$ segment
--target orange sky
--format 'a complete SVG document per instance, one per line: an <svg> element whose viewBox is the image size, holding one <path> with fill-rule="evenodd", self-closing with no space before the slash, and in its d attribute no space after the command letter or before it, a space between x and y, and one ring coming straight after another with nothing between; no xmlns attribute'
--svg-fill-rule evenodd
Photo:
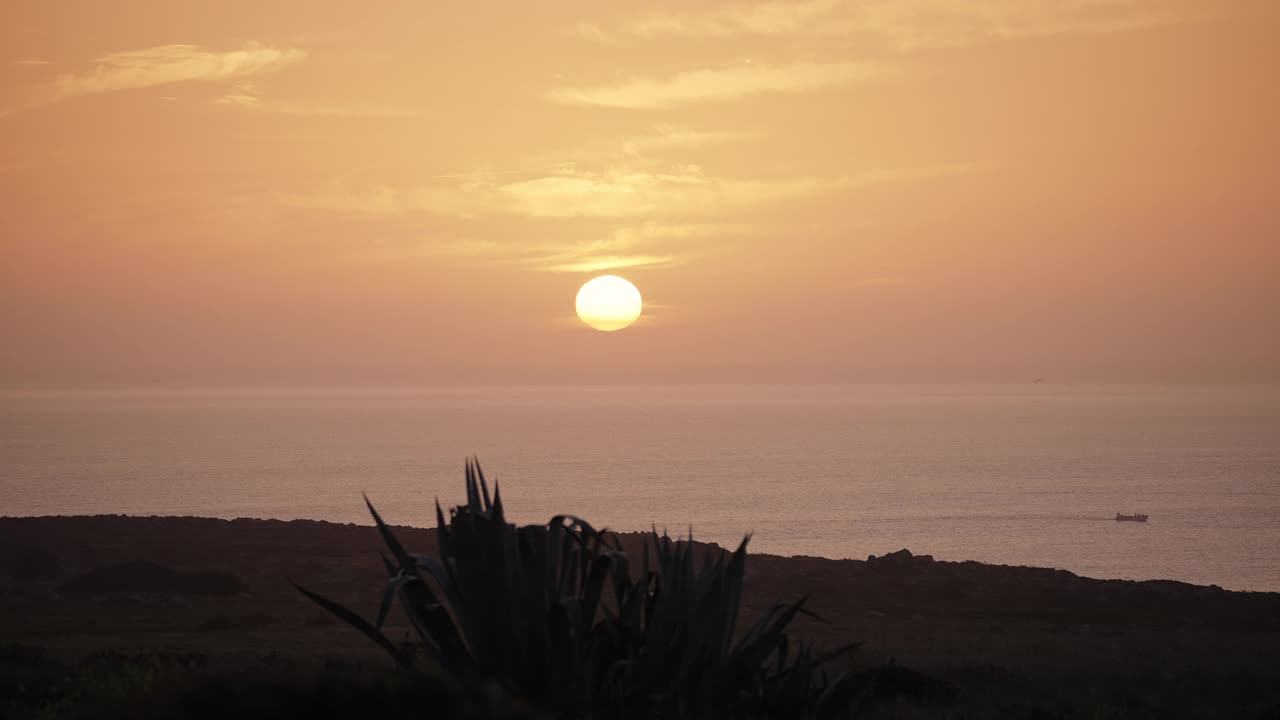
<svg viewBox="0 0 1280 720"><path fill-rule="evenodd" d="M424 384L558 382L1023 382L1030 378L1114 382L1248 382L1280 380L1280 43L1280 5L1250 0L897 0L681 3L510 2L55 2L11 0L0 13L0 385L271 384ZM609 334L587 330L572 314L577 286L604 270L629 277L645 294L646 313L634 328Z"/></svg>

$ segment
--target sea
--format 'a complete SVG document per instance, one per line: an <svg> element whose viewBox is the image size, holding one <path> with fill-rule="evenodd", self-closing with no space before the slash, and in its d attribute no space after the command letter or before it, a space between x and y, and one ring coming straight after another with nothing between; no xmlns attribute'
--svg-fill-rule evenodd
<svg viewBox="0 0 1280 720"><path fill-rule="evenodd" d="M1096 578L1170 579L1240 590L1280 591L1280 387L1066 387L1044 383L1019 386L732 387L571 387L50 390L5 391L0 396L0 516L111 514L308 519L370 524L362 493L394 524L434 526L434 506L462 503L464 458L475 455L500 490L510 518L521 523L545 522L556 514L574 514L599 527L630 531L654 528L734 547L748 534L753 552L860 559L905 548L940 559L1060 568ZM1117 512L1148 514L1146 523L1115 521Z"/></svg>

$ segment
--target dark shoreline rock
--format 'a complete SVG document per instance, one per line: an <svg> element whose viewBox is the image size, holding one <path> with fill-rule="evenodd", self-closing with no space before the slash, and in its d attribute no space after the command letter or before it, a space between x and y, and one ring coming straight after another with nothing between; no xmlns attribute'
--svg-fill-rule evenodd
<svg viewBox="0 0 1280 720"><path fill-rule="evenodd" d="M1065 570L936 560L904 549L863 560L753 554L748 564L747 599L810 596L812 608L828 620L865 617L870 612L909 616L1035 620L1072 625L1103 624L1234 629L1280 629L1280 593L1242 592L1167 580L1104 580L1082 577ZM194 517L106 516L0 518L0 567L15 560L13 550L37 548L63 561L61 577L73 577L116 563L145 562L190 573L218 572L230 577L167 580L208 591L295 594L288 579L314 584L351 597L364 597L386 580L377 554L384 548L372 526L308 520L215 519ZM435 529L397 527L402 543L417 552L434 553ZM639 553L645 533L619 533L624 549ZM49 587L49 580L11 581L13 589ZM724 548L700 542L707 554L728 552Z"/></svg>

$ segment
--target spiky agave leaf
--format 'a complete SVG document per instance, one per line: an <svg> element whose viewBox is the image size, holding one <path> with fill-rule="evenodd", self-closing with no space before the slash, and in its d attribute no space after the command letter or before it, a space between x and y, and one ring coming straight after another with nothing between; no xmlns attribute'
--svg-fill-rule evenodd
<svg viewBox="0 0 1280 720"><path fill-rule="evenodd" d="M366 496L365 500L380 535L399 565L399 571L391 579L385 589L379 612L377 628L381 628L388 611L391 597L398 595L412 625L429 654L444 667L459 668L472 666L467 652L450 616L418 573L416 557L407 552ZM384 561L389 571L392 565L384 556Z"/></svg>
<svg viewBox="0 0 1280 720"><path fill-rule="evenodd" d="M447 523L441 505L436 503L438 558L409 554L366 498L367 504L392 558L382 558L389 577L374 625L330 601L312 598L401 657L380 632L393 598L398 598L429 656L453 672L478 673L539 704L566 716L619 716L625 707L674 716L694 714L731 715L741 708L764 710L782 717L806 715L818 708L839 708L846 698L839 680L829 684L819 666L848 648L818 657L807 644L792 647L785 630L798 614L807 613L803 600L769 608L739 637L735 637L745 574L747 536L733 553L708 555L698 562L692 540L677 542L655 530L642 545L643 558L635 576L618 539L574 516L558 515L544 525L519 527L507 523L497 483L491 495L478 459L468 457L465 467L467 502L451 509Z"/></svg>
<svg viewBox="0 0 1280 720"><path fill-rule="evenodd" d="M294 587L314 602L341 620L356 628L389 653L398 664L404 667L409 667L411 663L408 657L377 628L353 611L338 603L318 593L312 591L296 583L292 583Z"/></svg>

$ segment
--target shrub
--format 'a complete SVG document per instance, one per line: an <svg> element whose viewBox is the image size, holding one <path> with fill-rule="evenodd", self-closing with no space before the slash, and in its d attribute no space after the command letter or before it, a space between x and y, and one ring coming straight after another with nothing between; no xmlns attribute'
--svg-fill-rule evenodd
<svg viewBox="0 0 1280 720"><path fill-rule="evenodd" d="M433 663L459 676L490 680L534 705L573 718L686 717L829 717L843 714L855 700L852 686L843 676L829 680L821 665L852 650L852 645L819 657L808 643L791 641L786 630L806 602L776 603L740 633L737 628L749 536L734 551L697 564L692 542L677 543L655 531L648 536L638 569L634 568L617 537L573 516L557 515L545 525L516 526L507 522L497 484L491 497L478 461L468 460L465 473L467 502L450 510L448 523L437 502L438 558L407 552L367 499L366 503L391 556L383 558L389 577L376 620L371 622L328 599L299 586L301 592L378 643L402 666L413 667L415 654L388 640L381 630L394 599L398 599L415 631L420 651Z"/></svg>

